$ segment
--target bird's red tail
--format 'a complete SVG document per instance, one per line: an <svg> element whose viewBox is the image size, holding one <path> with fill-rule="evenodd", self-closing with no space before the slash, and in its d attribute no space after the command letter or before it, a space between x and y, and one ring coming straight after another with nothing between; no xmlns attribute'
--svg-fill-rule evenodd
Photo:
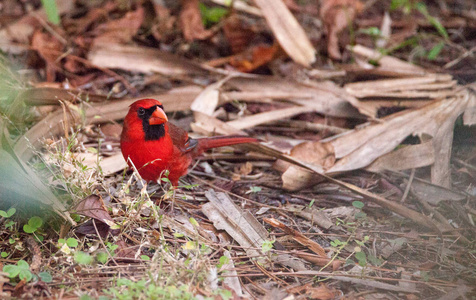
<svg viewBox="0 0 476 300"><path fill-rule="evenodd" d="M211 137L199 139L199 143L202 149L204 150L214 148L227 146L239 144L250 143L258 142L259 140L255 138L237 135L232 135L230 136L221 136Z"/></svg>

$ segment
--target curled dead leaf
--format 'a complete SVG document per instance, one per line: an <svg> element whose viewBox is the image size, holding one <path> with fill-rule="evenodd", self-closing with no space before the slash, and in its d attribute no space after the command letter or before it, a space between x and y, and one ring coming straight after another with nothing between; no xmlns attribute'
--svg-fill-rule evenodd
<svg viewBox="0 0 476 300"><path fill-rule="evenodd" d="M325 144L318 142L305 142L295 146L291 151L291 156L309 163L316 164L321 166L325 169L329 168L333 166L335 162L335 157L333 147L331 144Z"/></svg>
<svg viewBox="0 0 476 300"><path fill-rule="evenodd" d="M330 168L334 165L336 160L333 148L331 144L324 144L320 142L305 142L295 146L291 151L290 155L295 158L314 165L321 166L324 170ZM314 175L313 173L288 163L284 163L288 166L282 175L283 187L288 190L298 190L310 185L322 181L322 179Z"/></svg>
<svg viewBox="0 0 476 300"><path fill-rule="evenodd" d="M329 56L334 59L341 59L342 57L339 48L339 33L347 27L354 20L355 16L361 12L363 8L363 4L357 0L324 0L322 3L319 14L324 23L327 30L327 48Z"/></svg>

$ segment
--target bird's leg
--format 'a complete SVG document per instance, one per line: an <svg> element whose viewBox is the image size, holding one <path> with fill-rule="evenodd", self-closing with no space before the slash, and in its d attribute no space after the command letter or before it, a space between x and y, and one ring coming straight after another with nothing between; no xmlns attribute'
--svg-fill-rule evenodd
<svg viewBox="0 0 476 300"><path fill-rule="evenodd" d="M171 208L173 213L174 208L174 204L175 200L176 192L177 187L173 185L172 186L173 192L172 197Z"/></svg>

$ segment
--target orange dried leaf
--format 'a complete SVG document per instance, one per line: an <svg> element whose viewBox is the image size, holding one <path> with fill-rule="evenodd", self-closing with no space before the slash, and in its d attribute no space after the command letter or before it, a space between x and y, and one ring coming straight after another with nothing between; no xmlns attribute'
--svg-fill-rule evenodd
<svg viewBox="0 0 476 300"><path fill-rule="evenodd" d="M275 44L271 46L255 46L249 51L240 55L235 56L230 59L230 64L237 69L242 72L251 72L256 69L266 64L272 60L278 52L279 46Z"/></svg>

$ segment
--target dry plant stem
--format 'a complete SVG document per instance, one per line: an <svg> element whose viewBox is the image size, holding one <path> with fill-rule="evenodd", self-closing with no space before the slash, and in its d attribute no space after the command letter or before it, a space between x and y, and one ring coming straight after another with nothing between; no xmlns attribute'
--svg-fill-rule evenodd
<svg viewBox="0 0 476 300"><path fill-rule="evenodd" d="M289 286L289 284L285 281L279 278L266 270L265 268L255 261L254 260L254 265L261 271L262 271L264 275L265 275L271 279L272 279L276 282L280 282L283 286Z"/></svg>
<svg viewBox="0 0 476 300"><path fill-rule="evenodd" d="M414 177L416 169L413 168L411 171L410 178L409 177L408 182L405 190L400 201L400 203L404 203L408 195L411 188L411 187Z"/></svg>
<svg viewBox="0 0 476 300"><path fill-rule="evenodd" d="M470 164L465 162L465 161L459 159L453 158L452 160L458 164L459 164L473 171L476 171L476 167Z"/></svg>
<svg viewBox="0 0 476 300"><path fill-rule="evenodd" d="M104 243L100 234L97 228L95 221L95 219L92 219L95 230L101 244L106 252L110 258L114 263L116 266L120 266L119 265L113 257L109 251Z"/></svg>

